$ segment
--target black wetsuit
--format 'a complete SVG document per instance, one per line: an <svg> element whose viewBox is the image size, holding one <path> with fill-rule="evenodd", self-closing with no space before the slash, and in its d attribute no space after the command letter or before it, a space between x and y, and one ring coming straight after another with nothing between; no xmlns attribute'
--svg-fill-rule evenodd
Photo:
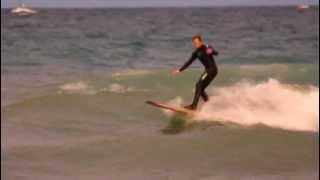
<svg viewBox="0 0 320 180"><path fill-rule="evenodd" d="M180 72L186 69L195 59L199 59L204 66L205 67L205 71L201 76L196 85L196 88L193 101L191 105L187 108L196 109L200 98L201 96L205 102L209 100L207 93L206 94L205 89L216 76L218 72L218 68L217 67L213 56L218 54L218 53L215 49L210 46L206 46L204 45L199 48L196 49L192 54L190 58L179 70ZM213 51L210 53L208 53L207 50L209 48Z"/></svg>

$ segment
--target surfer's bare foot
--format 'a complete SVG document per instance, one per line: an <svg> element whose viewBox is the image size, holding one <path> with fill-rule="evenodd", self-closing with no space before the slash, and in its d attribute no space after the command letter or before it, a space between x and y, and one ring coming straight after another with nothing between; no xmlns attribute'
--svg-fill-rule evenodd
<svg viewBox="0 0 320 180"><path fill-rule="evenodd" d="M196 108L191 105L188 105L183 107L186 109L195 110Z"/></svg>

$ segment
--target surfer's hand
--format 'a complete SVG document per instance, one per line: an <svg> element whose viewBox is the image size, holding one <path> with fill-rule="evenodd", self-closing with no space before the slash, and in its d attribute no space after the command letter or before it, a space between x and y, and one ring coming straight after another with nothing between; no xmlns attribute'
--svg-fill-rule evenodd
<svg viewBox="0 0 320 180"><path fill-rule="evenodd" d="M209 55L213 54L213 49L211 48L207 48L206 51L207 54Z"/></svg>
<svg viewBox="0 0 320 180"><path fill-rule="evenodd" d="M172 75L176 75L180 73L179 69L176 69L172 71Z"/></svg>

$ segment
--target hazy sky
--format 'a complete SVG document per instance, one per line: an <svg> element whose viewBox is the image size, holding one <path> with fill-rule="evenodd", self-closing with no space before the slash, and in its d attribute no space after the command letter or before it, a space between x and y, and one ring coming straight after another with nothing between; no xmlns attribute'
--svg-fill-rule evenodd
<svg viewBox="0 0 320 180"><path fill-rule="evenodd" d="M176 7L185 6L222 6L253 5L284 5L307 4L319 4L319 0L1 0L1 7L14 7L20 5L22 1L26 6L35 7L120 7L138 7L153 6L157 7L162 6L172 6Z"/></svg>

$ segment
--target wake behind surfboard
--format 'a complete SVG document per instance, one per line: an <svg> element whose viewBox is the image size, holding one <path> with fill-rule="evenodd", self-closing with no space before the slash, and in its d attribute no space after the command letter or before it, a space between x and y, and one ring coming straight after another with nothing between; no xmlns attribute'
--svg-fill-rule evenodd
<svg viewBox="0 0 320 180"><path fill-rule="evenodd" d="M168 110L172 111L176 113L184 114L185 115L192 115L196 112L195 111L181 107L173 106L161 103L160 103L153 101L146 101L146 103L155 107L157 107Z"/></svg>

